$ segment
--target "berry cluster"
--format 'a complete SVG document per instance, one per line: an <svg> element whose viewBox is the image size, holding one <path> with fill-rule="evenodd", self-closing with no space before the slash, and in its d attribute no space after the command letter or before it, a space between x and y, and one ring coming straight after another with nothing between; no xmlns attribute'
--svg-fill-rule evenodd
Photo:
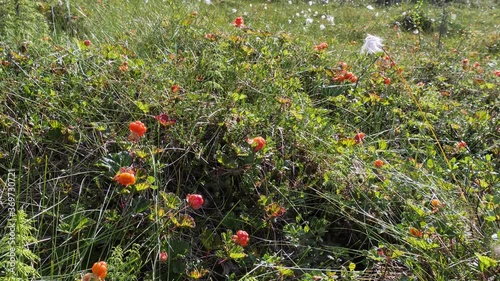
<svg viewBox="0 0 500 281"><path fill-rule="evenodd" d="M358 81L358 77L351 72L347 70L347 63L343 62L339 62L336 70L335 71L335 76L334 76L332 81L341 83L346 81L350 81L351 83L355 83Z"/></svg>

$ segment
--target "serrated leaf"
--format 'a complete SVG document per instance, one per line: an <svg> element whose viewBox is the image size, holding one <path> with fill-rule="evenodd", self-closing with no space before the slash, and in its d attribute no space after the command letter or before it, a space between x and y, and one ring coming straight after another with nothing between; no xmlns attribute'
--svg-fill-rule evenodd
<svg viewBox="0 0 500 281"><path fill-rule="evenodd" d="M231 252L230 254L230 258L233 259L241 259L246 257L247 255L245 253L239 252L233 253L235 252Z"/></svg>
<svg viewBox="0 0 500 281"><path fill-rule="evenodd" d="M379 141L379 149L382 150L386 150L387 148L387 142L382 140L383 141Z"/></svg>
<svg viewBox="0 0 500 281"><path fill-rule="evenodd" d="M200 270L195 269L188 274L190 278L197 279L199 279L205 276L205 275L210 272L206 269L202 269Z"/></svg>
<svg viewBox="0 0 500 281"><path fill-rule="evenodd" d="M487 256L484 256L478 253L475 253L476 256L479 260L479 268L481 272L482 272L492 267L496 267L498 264L499 263L495 260Z"/></svg>
<svg viewBox="0 0 500 281"><path fill-rule="evenodd" d="M150 207L150 203L149 200L145 199L144 197L140 196L141 197L137 197L132 200L132 205L135 213L140 213L145 211Z"/></svg>
<svg viewBox="0 0 500 281"><path fill-rule="evenodd" d="M148 155L148 153L141 150L136 150L135 153L135 155L142 159L147 157Z"/></svg>
<svg viewBox="0 0 500 281"><path fill-rule="evenodd" d="M203 246L208 250L212 250L216 244L215 241L216 235L211 231L207 229L205 229L200 236L200 239Z"/></svg>
<svg viewBox="0 0 500 281"><path fill-rule="evenodd" d="M175 194L171 193L167 193L163 191L158 192L163 200L163 202L166 206L167 207L171 209L178 209L182 202L180 198L178 198Z"/></svg>
<svg viewBox="0 0 500 281"><path fill-rule="evenodd" d="M151 185L147 182L142 182L144 183L139 183L134 185L134 187L135 191L139 192L147 189L150 188Z"/></svg>
<svg viewBox="0 0 500 281"><path fill-rule="evenodd" d="M121 151L123 152L109 154L103 157L95 166L107 168L110 173L115 174L118 172L121 167L126 167L130 166L132 162L132 158L129 153L130 152L125 151Z"/></svg>
<svg viewBox="0 0 500 281"><path fill-rule="evenodd" d="M278 271L280 272L281 276L286 277L290 277L294 276L294 273L292 269L283 267L279 266L281 267L277 267Z"/></svg>
<svg viewBox="0 0 500 281"><path fill-rule="evenodd" d="M92 224L92 221L85 217L83 217L78 223L73 230L73 232L77 232L83 229Z"/></svg>
<svg viewBox="0 0 500 281"><path fill-rule="evenodd" d="M196 226L194 218L186 214L181 214L183 215L179 215L179 217L175 217L173 214L170 218L171 222L176 226L174 227L185 228L193 228Z"/></svg>
<svg viewBox="0 0 500 281"><path fill-rule="evenodd" d="M292 110L290 111L295 118L300 121L300 120L304 119L303 118L302 114L301 114L294 110Z"/></svg>
<svg viewBox="0 0 500 281"><path fill-rule="evenodd" d="M149 110L150 104L146 104L139 101L136 101L135 103L138 108L142 111L144 112L142 113L149 113Z"/></svg>

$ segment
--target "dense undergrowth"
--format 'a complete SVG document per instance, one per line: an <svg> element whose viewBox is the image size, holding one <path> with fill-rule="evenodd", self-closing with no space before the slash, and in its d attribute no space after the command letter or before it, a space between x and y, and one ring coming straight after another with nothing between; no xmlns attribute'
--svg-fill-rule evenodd
<svg viewBox="0 0 500 281"><path fill-rule="evenodd" d="M432 4L422 2L383 6L361 1L120 1L17 1L1 4L0 74L0 160L2 179L2 239L0 243L0 280L83 280L90 271L96 261L108 262L106 280L493 280L499 270L492 238L500 228L499 135L498 15L490 2ZM383 37L384 51L372 54L359 53L368 33ZM140 120L148 130L131 134L129 123ZM188 194L202 195L203 202L193 200Z"/></svg>

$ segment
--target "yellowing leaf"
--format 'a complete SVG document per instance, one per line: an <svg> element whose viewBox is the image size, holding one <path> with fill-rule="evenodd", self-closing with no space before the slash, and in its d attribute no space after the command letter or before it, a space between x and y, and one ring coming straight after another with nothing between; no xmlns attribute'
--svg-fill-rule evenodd
<svg viewBox="0 0 500 281"><path fill-rule="evenodd" d="M158 216L161 217L165 215L165 212L163 208L160 208L158 211Z"/></svg>
<svg viewBox="0 0 500 281"><path fill-rule="evenodd" d="M175 194L171 193L167 193L163 191L158 192L163 200L163 202L166 206L167 207L171 209L177 209L180 205L182 203L181 200Z"/></svg>
<svg viewBox="0 0 500 281"><path fill-rule="evenodd" d="M479 261L479 268L481 272L483 272L488 269L492 267L496 267L498 264L499 263L495 260L487 256L484 256L477 253L475 253L476 257L478 257Z"/></svg>
<svg viewBox="0 0 500 281"><path fill-rule="evenodd" d="M379 144L379 149L382 150L386 150L387 148L387 142L382 140L383 141L379 141L378 146Z"/></svg>
<svg viewBox="0 0 500 281"><path fill-rule="evenodd" d="M281 267L277 267L278 271L280 272L281 276L286 277L290 277L294 276L294 274L293 270L292 270L288 268L283 267L279 266Z"/></svg>
<svg viewBox="0 0 500 281"><path fill-rule="evenodd" d="M299 120L299 121L303 119L303 118L302 114L301 114L294 110L291 111L291 112L294 117L298 120Z"/></svg>
<svg viewBox="0 0 500 281"><path fill-rule="evenodd" d="M245 253L239 252L233 252L231 253L230 254L230 258L233 259L241 259L246 257L247 255Z"/></svg>
<svg viewBox="0 0 500 281"><path fill-rule="evenodd" d="M188 274L189 276L190 277L194 279L199 279L205 276L205 275L210 272L206 269L203 269L199 270L195 269Z"/></svg>
<svg viewBox="0 0 500 281"><path fill-rule="evenodd" d="M174 227L185 228L193 228L196 226L194 218L186 214L183 214L178 217L178 218L173 215L170 218L171 222L176 226Z"/></svg>
<svg viewBox="0 0 500 281"><path fill-rule="evenodd" d="M139 192L140 191L146 190L146 189L150 188L150 184L146 182L142 183L139 183L134 185L135 190Z"/></svg>
<svg viewBox="0 0 500 281"><path fill-rule="evenodd" d="M136 105L142 112L143 110L143 113L149 113L149 110L150 104L146 104L139 101L138 102L137 100Z"/></svg>

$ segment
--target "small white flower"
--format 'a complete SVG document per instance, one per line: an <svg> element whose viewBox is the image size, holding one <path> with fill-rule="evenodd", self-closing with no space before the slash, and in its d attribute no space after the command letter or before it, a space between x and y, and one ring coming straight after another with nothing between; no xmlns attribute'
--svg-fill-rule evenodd
<svg viewBox="0 0 500 281"><path fill-rule="evenodd" d="M207 4L211 4L211 0L205 0L206 5Z"/></svg>
<svg viewBox="0 0 500 281"><path fill-rule="evenodd" d="M334 17L330 15L327 16L327 21L333 25L334 23Z"/></svg>
<svg viewBox="0 0 500 281"><path fill-rule="evenodd" d="M293 1L288 1L288 5L289 3L291 6L292 2Z"/></svg>
<svg viewBox="0 0 500 281"><path fill-rule="evenodd" d="M378 53L383 51L382 47L383 47L382 41L383 41L381 38L373 35L368 34L366 38L365 37L365 42L363 46L362 45L361 53L372 54Z"/></svg>
<svg viewBox="0 0 500 281"><path fill-rule="evenodd" d="M292 20L289 19L288 22L290 25L292 22Z"/></svg>
<svg viewBox="0 0 500 281"><path fill-rule="evenodd" d="M325 25L321 24L320 26L320 30L324 30L326 28Z"/></svg>
<svg viewBox="0 0 500 281"><path fill-rule="evenodd" d="M233 8L232 11L232 13L236 13L237 11L238 10Z"/></svg>
<svg viewBox="0 0 500 281"><path fill-rule="evenodd" d="M245 16L249 15L248 14L246 11L242 14Z"/></svg>
<svg viewBox="0 0 500 281"><path fill-rule="evenodd" d="M322 14L321 19L325 19L326 17L327 16L323 15Z"/></svg>
<svg viewBox="0 0 500 281"><path fill-rule="evenodd" d="M378 11L377 13L376 11L375 17L378 17L379 15Z"/></svg>
<svg viewBox="0 0 500 281"><path fill-rule="evenodd" d="M370 10L374 10L374 7L370 5L366 6L366 8Z"/></svg>
<svg viewBox="0 0 500 281"><path fill-rule="evenodd" d="M264 5L264 8L266 11L268 7L266 6L268 5Z"/></svg>
<svg viewBox="0 0 500 281"><path fill-rule="evenodd" d="M249 4L249 7L253 7L253 4Z"/></svg>
<svg viewBox="0 0 500 281"><path fill-rule="evenodd" d="M300 15L300 13L296 13L296 16L299 17Z"/></svg>
<svg viewBox="0 0 500 281"><path fill-rule="evenodd" d="M307 18L306 21L306 25L312 24L313 23L313 19L311 18Z"/></svg>
<svg viewBox="0 0 500 281"><path fill-rule="evenodd" d="M419 30L417 29L416 28L413 32L414 35L415 33L415 35L419 34Z"/></svg>
<svg viewBox="0 0 500 281"><path fill-rule="evenodd" d="M311 7L313 5L313 1L309 1L308 3Z"/></svg>

